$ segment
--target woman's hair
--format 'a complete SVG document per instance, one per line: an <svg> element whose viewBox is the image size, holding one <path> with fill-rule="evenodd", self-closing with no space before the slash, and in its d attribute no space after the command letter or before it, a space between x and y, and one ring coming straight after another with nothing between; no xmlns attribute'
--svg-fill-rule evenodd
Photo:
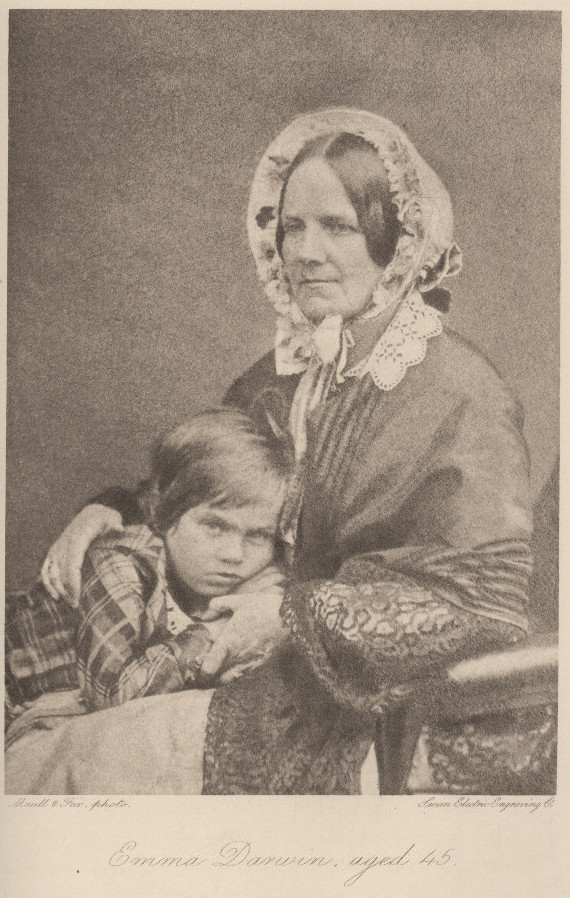
<svg viewBox="0 0 570 898"><path fill-rule="evenodd" d="M155 532L163 534L188 510L203 503L220 506L241 506L275 496L289 475L291 468L291 457L287 446L276 438L262 435L257 429L252 419L237 409L221 407L199 413L186 423L167 433L156 442L151 454L151 474L142 486L139 499L145 513L146 522Z"/></svg>
<svg viewBox="0 0 570 898"><path fill-rule="evenodd" d="M294 171L305 161L317 158L327 162L341 182L356 212L360 228L364 233L369 253L374 262L382 267L386 267L393 257L400 234L400 224L390 191L387 172L374 146L362 137L346 132L338 134L321 135L306 143L291 164L280 197L276 238L276 246L281 256L284 236L281 218L284 199L289 179Z"/></svg>

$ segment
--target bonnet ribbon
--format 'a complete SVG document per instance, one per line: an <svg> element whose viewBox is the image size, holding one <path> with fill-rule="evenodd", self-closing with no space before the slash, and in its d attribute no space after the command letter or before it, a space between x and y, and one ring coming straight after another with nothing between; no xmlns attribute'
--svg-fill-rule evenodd
<svg viewBox="0 0 570 898"><path fill-rule="evenodd" d="M349 330L343 327L342 315L333 315L325 318L312 333L312 354L297 387L290 412L290 429L294 441L296 461L300 461L306 452L306 417L325 399L334 378L340 384L344 379L342 372L346 364L348 351L355 343Z"/></svg>

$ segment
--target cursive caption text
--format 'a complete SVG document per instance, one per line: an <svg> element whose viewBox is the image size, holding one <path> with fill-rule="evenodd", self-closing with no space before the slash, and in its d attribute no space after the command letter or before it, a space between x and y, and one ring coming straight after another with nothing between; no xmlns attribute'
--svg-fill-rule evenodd
<svg viewBox="0 0 570 898"><path fill-rule="evenodd" d="M345 877L343 884L348 887L355 885L375 870L411 866L440 867L455 864L455 849L449 846L444 849L424 847L414 844L408 845L404 850L380 852L376 855L358 855L344 858L326 855L287 855L258 853L249 841L236 840L225 843L216 855L170 856L149 855L140 852L135 841L126 842L110 856L108 863L111 867L128 868L194 868L206 865L211 867L231 869L236 867L281 870L293 868L338 868Z"/></svg>

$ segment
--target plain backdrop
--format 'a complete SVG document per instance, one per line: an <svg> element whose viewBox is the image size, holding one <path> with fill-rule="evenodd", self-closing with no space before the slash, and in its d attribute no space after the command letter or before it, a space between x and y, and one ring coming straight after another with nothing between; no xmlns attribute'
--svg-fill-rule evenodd
<svg viewBox="0 0 570 898"><path fill-rule="evenodd" d="M48 546L83 500L109 484L133 485L145 470L147 446L154 435L203 407L218 402L232 379L272 345L273 317L257 282L245 235L245 212L252 173L267 144L295 114L327 105L348 105L374 111L399 123L451 192L456 218L456 238L464 253L464 271L454 283L449 325L470 338L493 361L524 402L535 494L551 470L558 452L558 359L560 15L553 12L277 12L18 10L10 13L7 583L10 588L29 584Z"/></svg>

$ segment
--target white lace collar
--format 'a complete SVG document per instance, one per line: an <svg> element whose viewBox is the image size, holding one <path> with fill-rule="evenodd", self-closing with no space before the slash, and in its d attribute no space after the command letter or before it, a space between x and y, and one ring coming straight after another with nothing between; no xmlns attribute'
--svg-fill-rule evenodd
<svg viewBox="0 0 570 898"><path fill-rule="evenodd" d="M426 355L427 340L440 334L443 329L440 313L425 303L419 291L412 291L400 305L370 354L353 366L346 368L348 350L356 344L350 327L345 326L339 315L325 319L318 328L307 331L289 331L286 318L283 327L279 330L275 348L276 370L278 374L302 373L310 367L314 370L336 361L336 382L340 383L351 377L362 378L369 373L377 387L384 391L393 389L403 378L408 368L420 363Z"/></svg>
<svg viewBox="0 0 570 898"><path fill-rule="evenodd" d="M428 339L441 334L443 329L440 313L424 302L421 293L413 290L401 304L396 313L369 356L347 371L336 372L343 380L349 377L361 378L369 373L378 389L388 391L399 385L409 367L419 364L425 358Z"/></svg>

